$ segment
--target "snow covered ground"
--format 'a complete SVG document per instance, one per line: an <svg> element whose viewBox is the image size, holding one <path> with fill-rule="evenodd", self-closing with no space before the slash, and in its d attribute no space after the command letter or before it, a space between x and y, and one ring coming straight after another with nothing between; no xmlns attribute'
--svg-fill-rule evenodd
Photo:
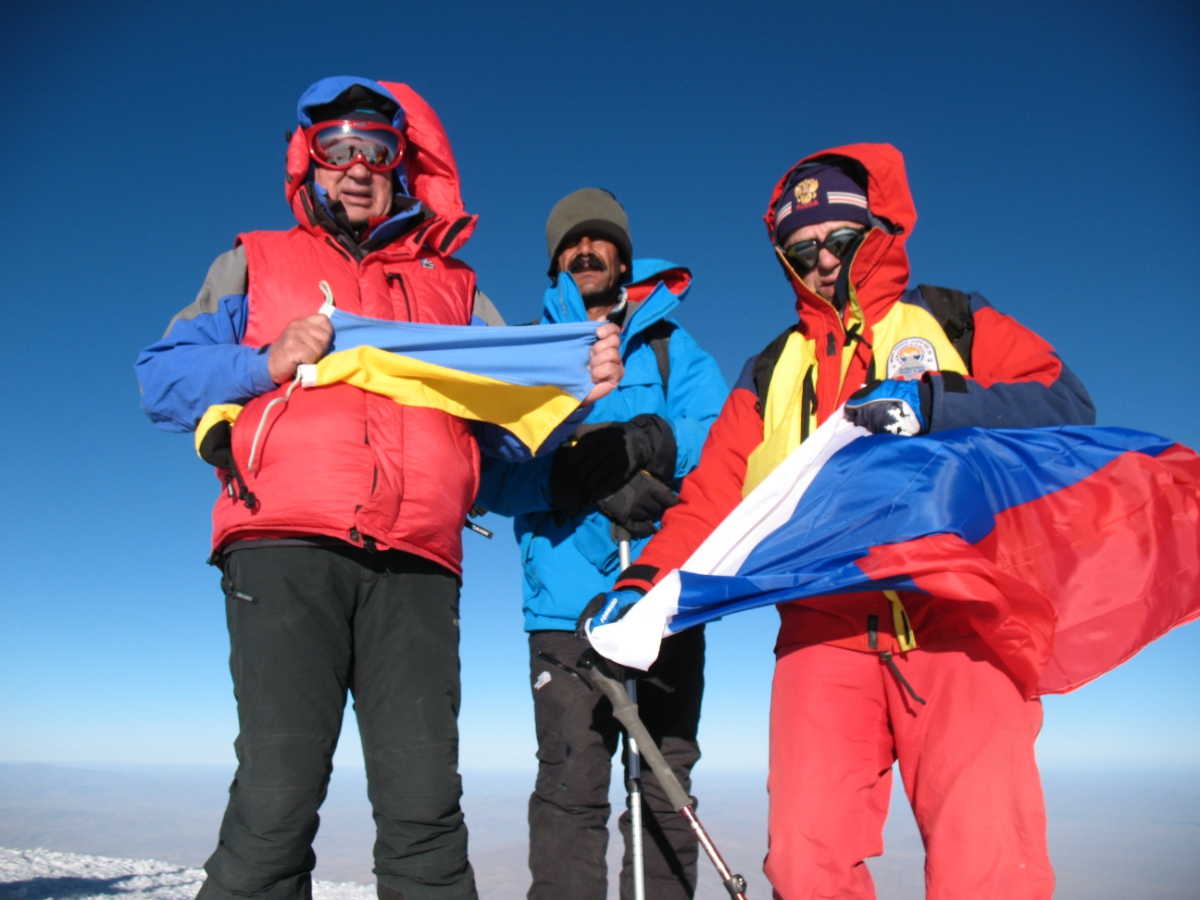
<svg viewBox="0 0 1200 900"><path fill-rule="evenodd" d="M204 870L153 860L131 860L51 851L42 849L24 850L0 848L0 900L125 900L193 900L205 877ZM316 881L313 890L314 900L375 900L376 893L373 885Z"/></svg>

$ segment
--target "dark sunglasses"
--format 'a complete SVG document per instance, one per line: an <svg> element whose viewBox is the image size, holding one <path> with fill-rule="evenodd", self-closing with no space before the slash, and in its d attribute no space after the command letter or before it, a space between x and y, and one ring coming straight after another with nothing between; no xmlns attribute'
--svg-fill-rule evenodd
<svg viewBox="0 0 1200 900"><path fill-rule="evenodd" d="M839 260L843 260L866 229L844 227L831 232L823 241L809 240L799 242L783 249L784 255L798 274L803 274L811 270L817 265L821 249L826 249Z"/></svg>

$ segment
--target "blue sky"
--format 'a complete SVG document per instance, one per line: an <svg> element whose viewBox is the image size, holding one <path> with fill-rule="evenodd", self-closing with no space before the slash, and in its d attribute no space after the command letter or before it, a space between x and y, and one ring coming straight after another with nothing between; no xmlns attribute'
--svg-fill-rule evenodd
<svg viewBox="0 0 1200 900"><path fill-rule="evenodd" d="M679 317L733 380L741 365L792 319L792 298L772 256L760 218L775 180L797 158L832 144L889 141L904 152L920 219L909 245L914 280L977 291L1049 339L1092 391L1102 423L1142 428L1200 447L1200 387L1194 373L1200 334L1200 174L1200 11L1186 3L608 4L579 9L555 3L338 6L317 3L93 4L51 2L6 8L0 36L0 155L8 172L0 245L5 301L5 512L0 525L0 760L231 762L235 724L217 573L204 565L215 480L184 438L158 433L139 412L132 360L196 294L208 265L242 231L291 225L282 191L284 140L301 90L322 75L352 73L411 83L441 114L458 156L467 207L481 222L462 254L510 322L534 318L545 283L544 223L551 204L586 184L612 189L629 211L636 252L691 266L696 283ZM1200 765L1200 624L1172 633L1124 667L1072 696L1048 699L1043 759L1066 765ZM463 765L532 766L533 739L515 549L503 520L492 543L468 534L463 611ZM774 612L758 610L712 626L702 740L710 768L764 766ZM354 762L352 731L338 759Z"/></svg>

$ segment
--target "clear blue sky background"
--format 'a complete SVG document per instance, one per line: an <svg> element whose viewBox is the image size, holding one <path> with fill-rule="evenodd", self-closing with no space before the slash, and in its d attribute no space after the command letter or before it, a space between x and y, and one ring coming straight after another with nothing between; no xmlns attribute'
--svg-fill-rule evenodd
<svg viewBox="0 0 1200 900"><path fill-rule="evenodd" d="M551 204L585 184L611 188L629 210L636 251L691 266L696 283L680 317L733 380L742 362L792 320L792 302L760 223L773 182L799 156L842 142L891 141L904 152L920 218L910 245L914 280L978 291L1052 341L1094 394L1101 422L1151 430L1200 447L1200 383L1195 376L1199 329L1200 12L1194 3L594 4L338 4L320 3L95 4L48 2L2 7L0 153L7 173L0 236L4 305L4 514L0 519L0 760L231 762L235 725L218 573L204 565L215 481L186 438L158 433L139 412L132 360L196 294L208 265L243 230L290 227L283 191L284 138L300 91L320 76L349 73L409 82L440 112L458 155L467 207L481 219L463 255L510 321L534 317L546 282L543 225ZM1121 669L1068 698L1051 698L1040 750L1044 760L1073 765L1200 765L1200 625L1177 630ZM516 556L506 522L492 543L468 534L463 617L463 765L532 766L533 741ZM708 767L764 767L774 612L760 610L712 626L703 737ZM355 761L351 736L339 759Z"/></svg>

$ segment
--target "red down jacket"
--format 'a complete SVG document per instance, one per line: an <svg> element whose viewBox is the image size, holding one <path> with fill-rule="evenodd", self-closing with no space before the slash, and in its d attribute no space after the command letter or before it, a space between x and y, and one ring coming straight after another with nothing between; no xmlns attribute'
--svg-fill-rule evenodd
<svg viewBox="0 0 1200 900"><path fill-rule="evenodd" d="M252 507L223 495L214 508L214 550L242 540L329 535L356 545L407 550L461 574L461 530L479 483L479 450L465 422L438 410L406 407L346 384L293 392L288 403L267 407L288 389L280 387L247 403L232 431L234 460L257 502ZM243 343L257 347L272 343L292 319L317 312L325 298L320 283L326 281L340 310L376 318L453 325L469 325L475 291L475 273L451 255L471 236L476 219L463 211L455 161L443 127L432 109L406 85L382 82L407 112L405 161L411 192L433 215L413 229L358 259L337 243L312 214L312 196L304 181L311 163L302 131L293 137L287 156L287 196L299 225L286 232L252 232L238 236L248 261L248 316ZM249 465L252 444L266 414L252 472Z"/></svg>

